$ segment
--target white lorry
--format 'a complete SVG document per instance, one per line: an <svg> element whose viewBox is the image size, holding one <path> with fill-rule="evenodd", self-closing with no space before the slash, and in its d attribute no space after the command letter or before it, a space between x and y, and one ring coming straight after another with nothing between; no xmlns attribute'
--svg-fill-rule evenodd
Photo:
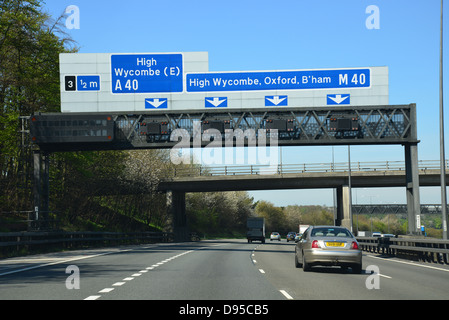
<svg viewBox="0 0 449 320"><path fill-rule="evenodd" d="M310 225L305 225L299 224L299 235L302 235L307 229L307 227L308 229Z"/></svg>

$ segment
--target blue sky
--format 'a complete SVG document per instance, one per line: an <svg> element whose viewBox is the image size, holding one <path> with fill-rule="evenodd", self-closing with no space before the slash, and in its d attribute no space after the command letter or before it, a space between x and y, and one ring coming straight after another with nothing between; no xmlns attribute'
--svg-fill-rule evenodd
<svg viewBox="0 0 449 320"><path fill-rule="evenodd" d="M80 12L80 28L67 31L76 40L81 53L168 52L208 51L209 55L209 71L268 70L389 66L389 104L417 103L418 116L419 160L439 160L439 47L440 1L334 0L308 1L298 0L238 0L217 1L209 0L170 0L158 1L131 0L125 1L47 0L44 8L54 17L59 16L68 5L76 5ZM322 147L303 147L289 148L283 147L282 152L282 163L307 163L347 161L347 147ZM328 190L250 192L257 199L266 199L278 205L299 204L323 204L332 205L332 192ZM351 161L371 161L404 160L403 146L351 147ZM357 195L353 194L354 202L363 203L405 203L405 189L385 189L357 189ZM370 4L379 7L379 29L368 29L364 23L371 15L365 11ZM438 188L421 188L421 203L440 203L440 192ZM449 6L444 9L445 29L445 58L449 50ZM449 60L445 59L444 75L449 74ZM446 133L446 150L449 151L449 138ZM445 99L448 92L448 81L445 81ZM449 111L445 111L445 118L448 119ZM446 121L445 130L449 132Z"/></svg>

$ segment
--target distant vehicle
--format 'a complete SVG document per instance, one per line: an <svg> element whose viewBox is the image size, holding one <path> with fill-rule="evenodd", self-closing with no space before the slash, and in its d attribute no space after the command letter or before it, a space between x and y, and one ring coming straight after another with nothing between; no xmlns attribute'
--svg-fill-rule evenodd
<svg viewBox="0 0 449 320"><path fill-rule="evenodd" d="M287 242L292 241L294 241L296 236L296 233L294 232L290 232L288 233L286 239L287 237Z"/></svg>
<svg viewBox="0 0 449 320"><path fill-rule="evenodd" d="M281 235L277 232L272 232L270 236L270 241L275 240L281 241Z"/></svg>
<svg viewBox="0 0 449 320"><path fill-rule="evenodd" d="M252 243L252 241L257 240L255 241L260 241L265 244L265 222L264 218L260 217L249 217L247 220L247 237L248 243Z"/></svg>
<svg viewBox="0 0 449 320"><path fill-rule="evenodd" d="M393 238L396 236L393 234L382 234L381 237L389 238Z"/></svg>
<svg viewBox="0 0 449 320"><path fill-rule="evenodd" d="M295 243L299 241L302 235L303 234L299 234L299 232L295 237Z"/></svg>
<svg viewBox="0 0 449 320"><path fill-rule="evenodd" d="M379 232L373 232L372 235L372 237L381 237L382 234Z"/></svg>
<svg viewBox="0 0 449 320"><path fill-rule="evenodd" d="M333 266L336 265L344 268L351 267L354 273L361 273L362 267L362 254L358 242L350 231L344 227L328 226L310 226L302 236L299 242L296 243L295 250L295 265L298 269L301 265L304 271L310 271L311 267L317 265Z"/></svg>

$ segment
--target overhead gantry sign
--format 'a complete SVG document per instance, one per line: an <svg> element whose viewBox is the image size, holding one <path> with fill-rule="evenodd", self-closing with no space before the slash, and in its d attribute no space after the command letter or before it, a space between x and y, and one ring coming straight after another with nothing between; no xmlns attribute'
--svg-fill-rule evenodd
<svg viewBox="0 0 449 320"><path fill-rule="evenodd" d="M35 114L30 117L30 137L39 150L36 154L80 150L115 150L153 148L187 148L209 146L212 142L214 147L256 146L255 141L277 146L332 145L365 145L402 144L405 148L407 203L409 210L409 232L416 232L420 225L420 213L417 144L416 105L388 105L388 67L342 68L303 70L237 71L209 72L207 52L187 52L183 53L123 53L60 54L61 114Z"/></svg>

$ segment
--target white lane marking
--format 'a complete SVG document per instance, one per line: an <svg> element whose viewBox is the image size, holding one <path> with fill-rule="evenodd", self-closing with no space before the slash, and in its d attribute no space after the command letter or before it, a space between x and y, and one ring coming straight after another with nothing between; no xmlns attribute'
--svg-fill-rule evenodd
<svg viewBox="0 0 449 320"><path fill-rule="evenodd" d="M121 286L127 282L117 282L112 285L113 286Z"/></svg>
<svg viewBox="0 0 449 320"><path fill-rule="evenodd" d="M442 271L449 272L449 269L438 268L438 267L424 265L418 264L411 262L395 260L387 259L370 255L366 255L372 258L379 259L383 260L388 261L405 264L411 265L419 267L427 268Z"/></svg>
<svg viewBox="0 0 449 320"><path fill-rule="evenodd" d="M127 252L135 250L139 250L143 248L139 248L121 249L115 250L94 254L85 253L81 255L72 256L71 258L40 258L20 259L16 259L12 260L6 259L1 261L0 264L8 264L12 262L20 262L31 263L35 261L39 261L46 260L51 262L36 265L22 268L1 273L0 272L0 276L2 276L20 272L31 270L39 268L58 264L62 264L74 261L82 260L111 254ZM153 248L156 246L155 245L143 247L146 249Z"/></svg>
<svg viewBox="0 0 449 320"><path fill-rule="evenodd" d="M133 273L131 277L127 277L122 280L122 282L116 282L111 286L121 286L127 282L123 282L124 281L130 281L134 279L134 277L137 277L142 275L142 273L145 273L163 264L183 255L196 251L197 250L190 250L188 251L187 251L162 261L144 269L144 270L139 271L139 273ZM95 300L99 299L102 295L93 295L83 299L86 300ZM98 292L101 293L107 293L112 291L116 288L105 288ZM264 273L263 269L261 272ZM125 251L129 251L127 250L122 250ZM110 254L108 253L104 253L106 254ZM99 255L105 255L103 254L102 254Z"/></svg>
<svg viewBox="0 0 449 320"><path fill-rule="evenodd" d="M279 290L287 299L292 300L293 300L293 297L288 294L285 290Z"/></svg>
<svg viewBox="0 0 449 320"><path fill-rule="evenodd" d="M393 278L391 277L386 275L380 274L379 275L379 276L389 279Z"/></svg>
<svg viewBox="0 0 449 320"><path fill-rule="evenodd" d="M23 268L5 272L1 273L0 272L0 276L26 271L43 267L70 262L80 260L97 257L110 254L117 253L116 251L112 252L109 252L80 257L80 256L73 257L69 259L59 260L53 262L41 264ZM5 260L6 262L9 260ZM28 260L31 261L31 259Z"/></svg>

